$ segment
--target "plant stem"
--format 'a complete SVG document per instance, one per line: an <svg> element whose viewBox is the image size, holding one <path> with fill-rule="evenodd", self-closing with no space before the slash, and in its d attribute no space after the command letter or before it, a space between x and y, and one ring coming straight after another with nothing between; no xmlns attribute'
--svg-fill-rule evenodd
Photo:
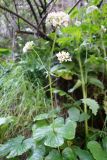
<svg viewBox="0 0 107 160"><path fill-rule="evenodd" d="M50 54L49 64L49 68L48 75L50 90L51 104L52 110L54 109L53 99L52 86L51 72L51 64L54 50L55 46L56 38L56 31L55 33L54 39L52 47Z"/></svg>
<svg viewBox="0 0 107 160"><path fill-rule="evenodd" d="M33 48L32 48L34 52L37 56L41 64L45 70L47 72L48 72L44 64L43 63L43 62L36 50Z"/></svg>
<svg viewBox="0 0 107 160"><path fill-rule="evenodd" d="M87 97L87 95L85 85L85 81L83 71L81 60L80 56L79 54L79 58L78 61L79 59L79 64L81 77L82 86L83 98L86 99ZM88 135L88 122L89 121L85 120L85 136L87 139ZM84 105L84 111L87 115L87 106L85 102Z"/></svg>
<svg viewBox="0 0 107 160"><path fill-rule="evenodd" d="M102 47L104 55L105 60L107 58L106 51L103 39L103 34L101 32L101 37ZM107 73L107 63L106 61L105 68L105 72L107 75L106 71Z"/></svg>

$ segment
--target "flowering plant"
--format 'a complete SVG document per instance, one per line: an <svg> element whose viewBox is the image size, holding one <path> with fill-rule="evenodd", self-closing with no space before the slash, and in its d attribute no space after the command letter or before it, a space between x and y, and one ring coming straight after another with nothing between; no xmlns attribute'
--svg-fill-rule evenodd
<svg viewBox="0 0 107 160"><path fill-rule="evenodd" d="M69 15L62 11L58 11L60 12L53 12L49 13L46 19L46 24L49 25L53 26L53 27L57 28L60 27L58 28L63 27L67 27L69 23L70 20Z"/></svg>
<svg viewBox="0 0 107 160"><path fill-rule="evenodd" d="M34 42L32 41L30 41L26 43L23 49L23 53L25 53L30 50L31 50L34 44Z"/></svg>
<svg viewBox="0 0 107 160"><path fill-rule="evenodd" d="M68 62L72 61L70 54L67 52L63 51L56 54L56 55L60 63L64 62L65 60L65 62L70 61Z"/></svg>
<svg viewBox="0 0 107 160"><path fill-rule="evenodd" d="M22 154L30 149L33 152L28 152L29 156L29 160L39 159L52 160L106 160L107 158L107 109L107 38L107 22L106 18L107 14L107 4L99 8L94 5L98 2L95 0L93 6L91 1L88 8L89 3L73 12L70 16L72 19L72 25L68 26L69 22L69 16L63 12L53 12L48 14L46 21L47 24L52 26L54 30L49 36L51 37L51 42L35 43L39 46L34 46L33 41L27 42L23 49L24 53L32 49L32 54L25 55L25 58L32 64L34 68L29 67L31 76L32 78L32 72L34 72L37 64L37 70L39 67L39 73L42 69L41 75L43 80L45 79L42 75L45 75L47 85L42 88L49 99L49 105L48 112L43 113L43 109L41 114L35 116L35 109L32 115L34 124L32 128L32 137L26 140L22 137L18 137L8 142L0 147L0 153L1 157L9 154L6 158L12 158L15 156ZM60 27L61 34L57 36L56 32ZM43 107L47 105L43 96ZM8 152L3 152L6 148ZM35 84L35 75L33 81ZM28 60L29 56L32 60ZM37 94L41 93L41 89ZM11 147L12 142L14 145ZM29 75L29 71L27 75ZM27 87L25 87L27 91Z"/></svg>

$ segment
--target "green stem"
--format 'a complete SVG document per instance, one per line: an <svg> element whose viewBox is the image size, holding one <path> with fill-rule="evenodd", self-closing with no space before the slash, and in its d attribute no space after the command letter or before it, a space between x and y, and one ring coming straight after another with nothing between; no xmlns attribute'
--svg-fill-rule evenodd
<svg viewBox="0 0 107 160"><path fill-rule="evenodd" d="M49 64L49 68L48 75L50 90L51 104L52 110L54 109L53 99L52 86L51 72L51 64L54 50L55 46L56 38L56 31L55 33L54 39L52 47L50 54Z"/></svg>
<svg viewBox="0 0 107 160"><path fill-rule="evenodd" d="M79 60L78 58L79 62L80 70L81 78L82 86L83 98L86 99L87 97L86 88L85 87L85 83L83 71L81 60L80 55L79 56ZM85 120L85 133L86 139L88 136L88 122L89 121ZM84 105L84 111L87 115L87 106L85 102Z"/></svg>
<svg viewBox="0 0 107 160"><path fill-rule="evenodd" d="M106 55L106 49L105 49L104 41L103 41L103 34L101 33L102 50L103 48L104 58L106 58L107 57L107 55ZM105 72L107 72L107 63L105 64ZM106 73L107 74L107 73Z"/></svg>
<svg viewBox="0 0 107 160"><path fill-rule="evenodd" d="M43 63L43 62L36 50L33 48L32 48L34 52L37 56L41 64L45 70L47 72L48 72L44 64Z"/></svg>

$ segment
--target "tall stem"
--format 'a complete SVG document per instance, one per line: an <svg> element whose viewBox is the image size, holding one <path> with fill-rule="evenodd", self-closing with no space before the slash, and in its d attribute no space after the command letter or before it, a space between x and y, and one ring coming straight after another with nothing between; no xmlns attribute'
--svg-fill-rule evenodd
<svg viewBox="0 0 107 160"><path fill-rule="evenodd" d="M86 99L87 97L87 95L85 85L85 80L83 72L82 64L81 59L79 54L79 58L78 61L79 59L79 64L81 77L82 86L83 98ZM85 133L86 139L88 136L88 122L89 121L85 120ZM87 106L85 102L84 105L84 111L87 115Z"/></svg>
<svg viewBox="0 0 107 160"><path fill-rule="evenodd" d="M50 74L51 68L51 64L54 50L55 46L56 38L56 31L55 33L54 39L52 47L50 54L49 64L49 68L48 75L50 90L51 104L52 110L54 109L53 98L52 88L52 84L51 73Z"/></svg>
<svg viewBox="0 0 107 160"><path fill-rule="evenodd" d="M106 55L106 49L105 49L104 41L103 41L103 34L101 33L102 50L103 49L104 57L106 59L107 58L107 55ZM105 64L105 72L107 72L107 63ZM107 73L106 73L107 74Z"/></svg>
<svg viewBox="0 0 107 160"><path fill-rule="evenodd" d="M42 60L37 52L34 48L32 48L34 52L37 56L41 64L45 70L47 72L48 72Z"/></svg>

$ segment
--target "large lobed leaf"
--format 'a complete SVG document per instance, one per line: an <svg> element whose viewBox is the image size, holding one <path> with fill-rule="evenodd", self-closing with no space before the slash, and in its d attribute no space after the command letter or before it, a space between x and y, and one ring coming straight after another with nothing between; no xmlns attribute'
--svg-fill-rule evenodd
<svg viewBox="0 0 107 160"><path fill-rule="evenodd" d="M0 145L0 157L3 157L7 155L7 158L11 158L21 155L27 151L32 147L33 143L33 139L31 138L25 140L24 137L25 136L18 136L18 137L10 139L6 144Z"/></svg>
<svg viewBox="0 0 107 160"><path fill-rule="evenodd" d="M72 121L69 118L64 124L64 119L61 117L57 118L56 118L51 125L37 128L34 129L33 134L33 138L37 141L43 140L44 144L45 145L47 146L56 148L60 146L64 143L64 139L66 139L70 140L74 139L75 135L76 127L76 122Z"/></svg>

